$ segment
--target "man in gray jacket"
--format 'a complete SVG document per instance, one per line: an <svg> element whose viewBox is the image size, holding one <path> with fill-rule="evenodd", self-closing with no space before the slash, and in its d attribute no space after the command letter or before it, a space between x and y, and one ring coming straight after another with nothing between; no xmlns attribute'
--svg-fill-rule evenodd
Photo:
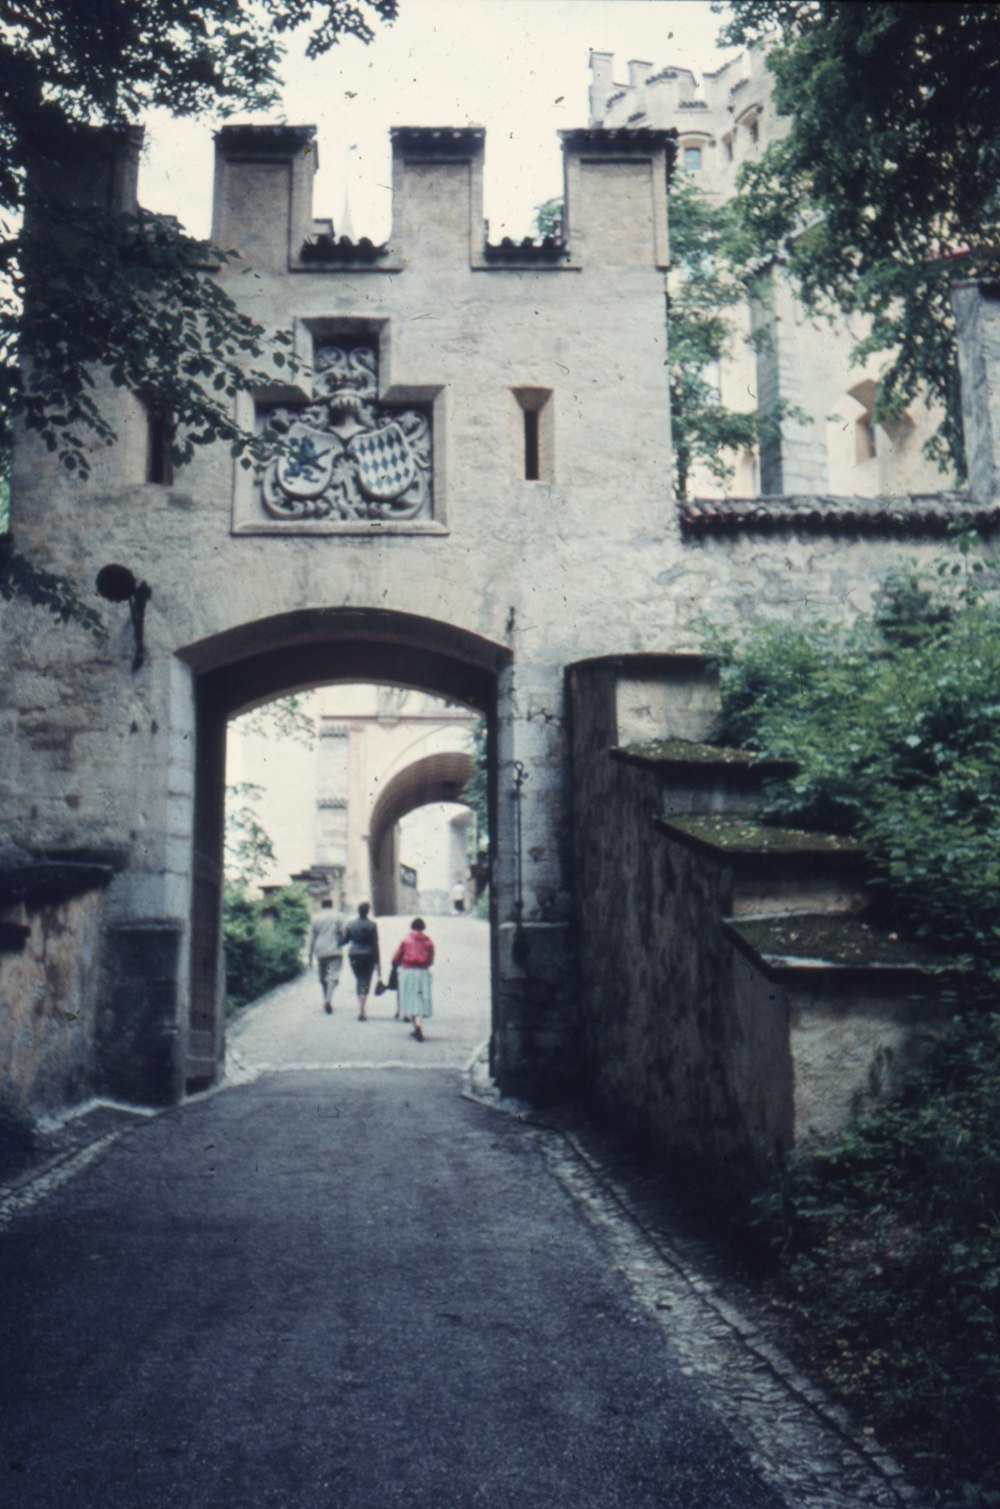
<svg viewBox="0 0 1000 1509"><path fill-rule="evenodd" d="M311 918L308 962L311 967L314 953L318 960L319 977L323 996L323 1009L328 1015L333 1013L333 996L340 979L343 959L343 939L345 923L344 917L334 909L332 899L327 897L322 900L320 910Z"/></svg>

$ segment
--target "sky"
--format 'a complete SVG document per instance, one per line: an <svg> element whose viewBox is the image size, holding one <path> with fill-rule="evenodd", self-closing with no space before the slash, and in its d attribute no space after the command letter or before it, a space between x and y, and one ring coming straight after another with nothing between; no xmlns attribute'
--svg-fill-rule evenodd
<svg viewBox="0 0 1000 1509"><path fill-rule="evenodd" d="M391 217L389 130L392 125L457 126L478 125L486 127L485 208L491 239L531 234L534 206L563 192L558 130L587 125L590 50L615 53L615 80L626 81L628 59L685 65L699 72L720 65L715 40L723 21L704 0L400 0L400 16L392 27L379 27L371 45L347 38L322 60L307 62L294 41L285 67L283 108L270 114L236 118L316 125L319 156L314 213L332 219L341 233L346 194L353 234L382 242L389 234ZM177 215L190 233L207 237L210 226L213 128L222 122L176 122L157 114L147 120L147 145L140 183L140 201L149 209Z"/></svg>

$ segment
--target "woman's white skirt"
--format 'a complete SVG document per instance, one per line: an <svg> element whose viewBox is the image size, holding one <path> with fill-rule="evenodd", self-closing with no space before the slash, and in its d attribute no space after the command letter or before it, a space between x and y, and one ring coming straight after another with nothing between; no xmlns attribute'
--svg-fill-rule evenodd
<svg viewBox="0 0 1000 1509"><path fill-rule="evenodd" d="M398 973L400 1015L404 1017L415 1017L428 1018L432 1016L431 974L429 970L400 966Z"/></svg>

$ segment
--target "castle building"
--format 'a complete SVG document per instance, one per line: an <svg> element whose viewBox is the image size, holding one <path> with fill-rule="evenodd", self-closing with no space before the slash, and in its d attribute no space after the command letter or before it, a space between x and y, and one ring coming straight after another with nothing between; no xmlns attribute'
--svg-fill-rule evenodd
<svg viewBox="0 0 1000 1509"><path fill-rule="evenodd" d="M721 401L729 410L754 412L783 399L790 411L780 424L780 434L763 442L759 453L732 456L733 482L724 488L703 469L691 478L690 492L703 496L814 493L867 496L936 490L949 482L921 449L940 421L940 410L918 399L894 424L876 423L874 411L881 358L874 355L861 367L852 362L851 349L865 333L860 323L832 310L830 319L810 317L802 308L776 259L766 271L766 303L734 312L734 346L715 375ZM773 108L773 78L766 65L767 43L753 45L715 71L697 75L689 69L629 60L627 82L615 82L613 54L591 52L590 121L592 129L671 130L677 134L677 172L687 174L717 203L737 194L739 169L785 133L788 124ZM765 341L755 352L747 338L763 328Z"/></svg>

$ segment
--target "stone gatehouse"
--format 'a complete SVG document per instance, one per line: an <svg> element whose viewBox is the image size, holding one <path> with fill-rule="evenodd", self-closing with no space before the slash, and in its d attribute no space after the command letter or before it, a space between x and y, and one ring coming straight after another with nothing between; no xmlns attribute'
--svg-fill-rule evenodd
<svg viewBox="0 0 1000 1509"><path fill-rule="evenodd" d="M486 714L492 741L493 1068L504 1084L562 1084L576 1075L580 1014L573 921L600 927L601 897L575 895L566 675L573 664L627 656L632 726L656 733L663 695L658 656L698 648L700 616L848 615L865 605L898 555L939 553L941 528L968 505L961 497L778 499L677 509L671 500L665 283L671 132L637 129L564 131L565 236L545 244L488 244L482 220L483 131L401 127L393 132L394 228L385 247L334 239L310 202L317 153L310 127L227 127L217 133L214 241L241 254L216 276L262 325L291 329L307 375L278 371L241 417L290 436L290 449L256 476L234 463L225 447L207 448L171 477L156 466L138 399L112 389L106 400L121 443L95 452L90 480L72 480L30 436L17 439L11 517L20 549L86 585L108 564L122 564L149 588L143 663L133 667L133 632L125 605L105 609L112 633L105 645L16 604L2 614L6 674L0 692L5 840L33 858L35 885L45 865L97 867L85 929L101 966L74 1062L73 1082L159 1102L217 1073L222 1045L220 908L226 719L283 692L339 681L393 683L452 698ZM127 210L136 204L137 144L127 140L74 172L98 196ZM11 926L28 927L29 896L5 870ZM37 1043L13 1078L30 1083Z"/></svg>

